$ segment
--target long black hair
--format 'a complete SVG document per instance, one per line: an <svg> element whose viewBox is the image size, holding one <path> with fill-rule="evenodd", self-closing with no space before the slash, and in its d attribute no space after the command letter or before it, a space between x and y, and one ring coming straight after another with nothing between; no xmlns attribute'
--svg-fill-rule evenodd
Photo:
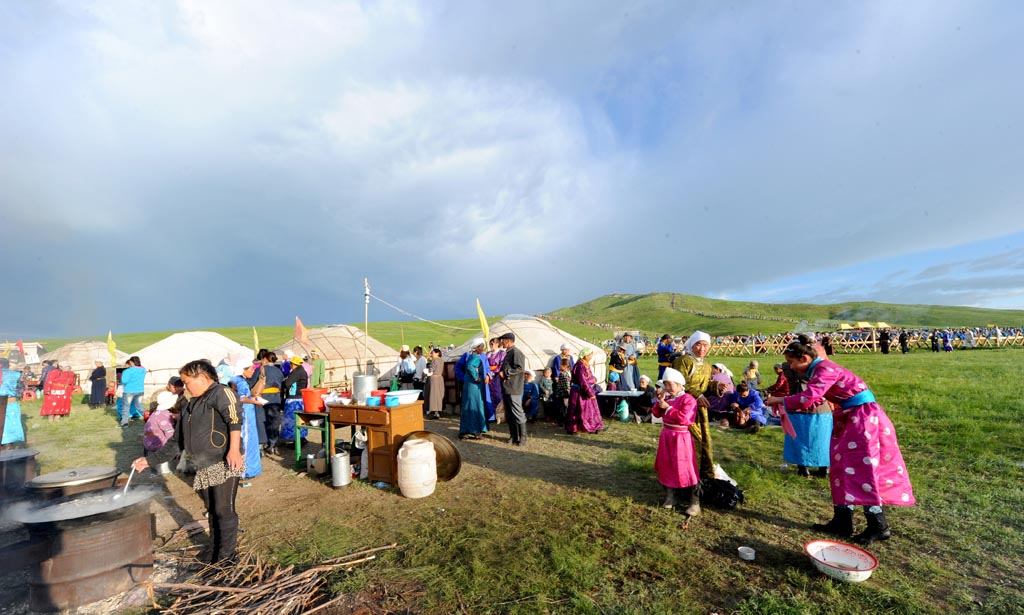
<svg viewBox="0 0 1024 615"><path fill-rule="evenodd" d="M797 358L801 356L807 356L813 358L818 358L818 352L816 347L817 341L813 336L805 334L799 334L796 339L789 343L784 350L784 355L788 357Z"/></svg>

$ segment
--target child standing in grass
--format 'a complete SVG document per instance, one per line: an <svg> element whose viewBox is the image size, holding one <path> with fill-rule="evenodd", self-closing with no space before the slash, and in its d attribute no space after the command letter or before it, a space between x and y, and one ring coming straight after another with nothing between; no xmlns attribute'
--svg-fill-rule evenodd
<svg viewBox="0 0 1024 615"><path fill-rule="evenodd" d="M700 514L699 497L694 487L698 484L698 464L690 429L697 415L697 401L689 394L684 392L685 379L680 371L667 367L662 375L663 388L652 408L653 416L664 419L655 460L655 467L659 482L667 490L663 508L671 508L677 503L676 492L680 492L679 502L687 506L684 511L688 518Z"/></svg>
<svg viewBox="0 0 1024 615"><path fill-rule="evenodd" d="M540 399L539 388L535 380L535 372L532 370L524 370L524 387L522 397L522 401L524 413L529 423L534 423L537 417Z"/></svg>
<svg viewBox="0 0 1024 615"><path fill-rule="evenodd" d="M748 388L752 391L759 391L761 388L761 379L759 371L759 365L757 360L751 360L749 364L744 371L743 377L747 384Z"/></svg>
<svg viewBox="0 0 1024 615"><path fill-rule="evenodd" d="M830 450L832 454L829 478L834 509L834 518L826 524L814 524L812 528L845 538L853 535L853 505L863 505L868 528L853 538L856 543L865 544L890 538L890 529L881 505L912 506L915 502L911 482L899 447L893 425L863 380L848 370L829 360L820 358L813 338L801 335L786 347L784 355L791 369L808 378L805 390L785 397L775 396L768 398L768 404L781 404L785 411L800 411L816 406L824 399L838 406L833 412L833 425Z"/></svg>
<svg viewBox="0 0 1024 615"><path fill-rule="evenodd" d="M551 368L545 368L543 372L543 377L538 380L538 388L540 400L540 409L545 420L550 420L551 414L550 406L553 389L553 385L552 372Z"/></svg>

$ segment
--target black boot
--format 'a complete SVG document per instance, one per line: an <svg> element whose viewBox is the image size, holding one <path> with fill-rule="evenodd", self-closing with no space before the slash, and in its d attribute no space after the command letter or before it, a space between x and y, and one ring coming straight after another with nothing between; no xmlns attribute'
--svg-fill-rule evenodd
<svg viewBox="0 0 1024 615"><path fill-rule="evenodd" d="M843 506L834 506L834 516L827 524L813 524L812 529L825 532L840 537L849 537L853 535L853 512L850 508Z"/></svg>
<svg viewBox="0 0 1024 615"><path fill-rule="evenodd" d="M827 478L828 476L829 469L826 465L826 467L820 467L815 470L812 474L813 476L821 478Z"/></svg>
<svg viewBox="0 0 1024 615"><path fill-rule="evenodd" d="M865 515L867 522L867 528L862 532L853 537L853 541L858 544L865 545L869 545L876 541L881 541L888 540L891 536L888 524L885 518L884 512L875 513L871 513L865 510Z"/></svg>
<svg viewBox="0 0 1024 615"><path fill-rule="evenodd" d="M809 477L810 475L809 471L807 467L802 465L797 465L797 472L798 476L805 477Z"/></svg>

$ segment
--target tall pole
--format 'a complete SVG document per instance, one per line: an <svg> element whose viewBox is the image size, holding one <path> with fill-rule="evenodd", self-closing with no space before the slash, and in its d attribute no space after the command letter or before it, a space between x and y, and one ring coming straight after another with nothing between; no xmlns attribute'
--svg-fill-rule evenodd
<svg viewBox="0 0 1024 615"><path fill-rule="evenodd" d="M368 354L367 349L368 325L368 309L370 301L370 288L368 282L368 278L364 278L364 297L365 301L364 312L364 328L363 359L363 365L366 370L366 363Z"/></svg>

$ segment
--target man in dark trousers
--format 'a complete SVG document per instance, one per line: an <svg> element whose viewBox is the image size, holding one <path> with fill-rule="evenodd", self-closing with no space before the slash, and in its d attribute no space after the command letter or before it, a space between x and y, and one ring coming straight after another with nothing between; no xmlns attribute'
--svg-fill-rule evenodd
<svg viewBox="0 0 1024 615"><path fill-rule="evenodd" d="M513 445L522 446L526 444L526 418L523 407L522 400L524 386L525 356L519 349L515 348L515 334L508 332L499 337L499 342L505 350L505 357L499 373L502 381L502 391L505 403L506 419L508 423L510 435L510 441Z"/></svg>

